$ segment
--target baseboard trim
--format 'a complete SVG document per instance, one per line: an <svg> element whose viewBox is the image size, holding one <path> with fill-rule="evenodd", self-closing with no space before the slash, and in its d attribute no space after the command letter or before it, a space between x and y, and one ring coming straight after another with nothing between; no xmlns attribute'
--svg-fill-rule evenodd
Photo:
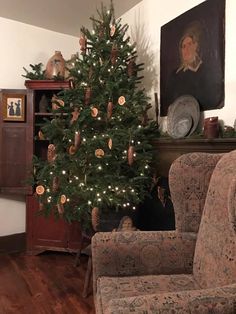
<svg viewBox="0 0 236 314"><path fill-rule="evenodd" d="M19 252L22 252L26 250L26 233L17 233L19 234L15 234L6 236L0 236L0 254Z"/></svg>

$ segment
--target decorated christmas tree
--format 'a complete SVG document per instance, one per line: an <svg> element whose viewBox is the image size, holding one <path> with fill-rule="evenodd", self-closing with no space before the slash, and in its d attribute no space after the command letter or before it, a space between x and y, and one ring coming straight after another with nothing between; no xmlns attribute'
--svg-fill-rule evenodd
<svg viewBox="0 0 236 314"><path fill-rule="evenodd" d="M88 222L93 208L97 208L103 212L126 209L134 210L149 192L152 181L153 172L151 168L153 160L153 149L151 141L157 134L157 124L147 118L147 112L150 107L145 91L139 87L142 77L138 75L143 68L143 64L137 64L137 52L126 33L128 26L115 19L112 3L109 11L102 5L97 18L91 18L93 25L93 31L81 28L80 47L80 54L73 57L68 63L70 89L65 90L53 98L53 119L47 120L41 130L44 136L49 142L47 160L34 159L34 182L39 200L41 210L47 214L53 212L69 221L76 220Z"/></svg>

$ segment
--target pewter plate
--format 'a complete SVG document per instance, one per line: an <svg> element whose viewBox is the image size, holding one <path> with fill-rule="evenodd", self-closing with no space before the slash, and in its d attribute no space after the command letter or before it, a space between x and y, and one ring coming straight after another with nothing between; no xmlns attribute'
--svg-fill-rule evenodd
<svg viewBox="0 0 236 314"><path fill-rule="evenodd" d="M174 103L169 106L167 118L167 131L170 136L174 138L182 138L191 135L196 129L199 122L200 116L200 110L199 105L197 101L193 96L189 95L184 95L177 98Z"/></svg>

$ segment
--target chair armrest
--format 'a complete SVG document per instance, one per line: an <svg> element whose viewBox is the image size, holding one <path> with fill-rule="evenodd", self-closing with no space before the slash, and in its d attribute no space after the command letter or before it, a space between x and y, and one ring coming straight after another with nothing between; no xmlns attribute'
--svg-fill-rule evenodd
<svg viewBox="0 0 236 314"><path fill-rule="evenodd" d="M196 240L196 234L192 233L176 233L176 231L153 231L149 232L143 231L134 231L132 232L100 232L95 234L92 239L93 276L95 284L98 277L103 276L126 276L139 275L158 274L181 273L188 273L192 272L192 266Z"/></svg>
<svg viewBox="0 0 236 314"><path fill-rule="evenodd" d="M185 154L176 159L172 164L169 171L169 182L172 202L174 206L176 230L183 232L198 232L199 227L209 184L212 173L219 159L222 158L223 154L214 154L197 152L195 153L191 153Z"/></svg>
<svg viewBox="0 0 236 314"><path fill-rule="evenodd" d="M155 294L111 300L108 307L103 314L112 314L117 313L121 314L136 313L166 313L164 314L181 313L190 314L194 313L198 314L211 313L218 313L231 314L235 313L236 287L236 283L231 285L208 289L185 291L170 293Z"/></svg>

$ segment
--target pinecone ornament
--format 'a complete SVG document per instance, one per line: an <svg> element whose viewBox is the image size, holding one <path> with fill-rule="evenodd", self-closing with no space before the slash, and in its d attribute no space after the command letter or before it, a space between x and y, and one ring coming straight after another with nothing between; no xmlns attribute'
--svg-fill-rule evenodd
<svg viewBox="0 0 236 314"><path fill-rule="evenodd" d="M81 141L81 135L79 131L76 131L74 137L74 143L75 149L78 149L80 147Z"/></svg>
<svg viewBox="0 0 236 314"><path fill-rule="evenodd" d="M64 208L63 204L59 203L57 205L58 212L59 214L63 214L64 212Z"/></svg>
<svg viewBox="0 0 236 314"><path fill-rule="evenodd" d="M113 45L111 52L111 62L113 66L116 62L116 61L118 54L118 50L116 46L117 45Z"/></svg>
<svg viewBox="0 0 236 314"><path fill-rule="evenodd" d="M55 192L58 190L59 186L59 178L57 177L53 177L52 186L52 191Z"/></svg>
<svg viewBox="0 0 236 314"><path fill-rule="evenodd" d="M134 60L135 59L131 59L128 64L127 67L127 72L129 77L130 77L134 76L135 72L136 64Z"/></svg>
<svg viewBox="0 0 236 314"><path fill-rule="evenodd" d="M47 159L49 163L53 162L56 158L56 148L54 144L49 144L48 146L47 155Z"/></svg>
<svg viewBox="0 0 236 314"><path fill-rule="evenodd" d="M86 53L87 43L87 37L86 39L85 35L82 35L79 40L80 47L81 53L85 54Z"/></svg>
<svg viewBox="0 0 236 314"><path fill-rule="evenodd" d="M91 212L91 218L92 226L94 230L94 231L98 231L99 226L100 222L100 218L99 209L98 207L94 207Z"/></svg>
<svg viewBox="0 0 236 314"><path fill-rule="evenodd" d="M107 107L107 118L110 119L112 117L113 105L112 101L109 101Z"/></svg>
<svg viewBox="0 0 236 314"><path fill-rule="evenodd" d="M80 112L78 108L76 107L75 107L73 112L71 113L72 115L71 121L70 122L71 124L77 120L79 116Z"/></svg>
<svg viewBox="0 0 236 314"><path fill-rule="evenodd" d="M134 153L135 151L134 146L131 145L131 147L130 145L127 153L128 164L131 166L133 164L134 160Z"/></svg>
<svg viewBox="0 0 236 314"><path fill-rule="evenodd" d="M87 87L85 91L85 103L87 106L90 102L92 93L92 89L89 87Z"/></svg>

